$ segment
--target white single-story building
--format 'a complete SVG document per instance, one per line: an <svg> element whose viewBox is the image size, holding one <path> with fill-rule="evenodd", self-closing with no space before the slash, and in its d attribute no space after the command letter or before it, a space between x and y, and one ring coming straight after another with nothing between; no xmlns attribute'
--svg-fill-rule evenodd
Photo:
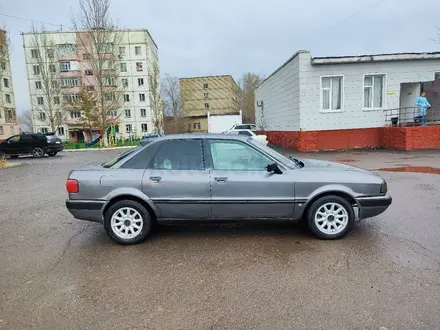
<svg viewBox="0 0 440 330"><path fill-rule="evenodd" d="M387 125L391 118L387 109L414 107L415 101L423 87L423 82L430 82L440 79L440 52L430 53L403 53L372 55L332 57L312 57L309 51L298 51L259 85L255 92L256 108L256 121L266 132L293 132L308 131L348 130L381 127ZM400 112L398 121L413 120L410 110ZM440 98L437 93L432 93L431 105L440 107Z"/></svg>

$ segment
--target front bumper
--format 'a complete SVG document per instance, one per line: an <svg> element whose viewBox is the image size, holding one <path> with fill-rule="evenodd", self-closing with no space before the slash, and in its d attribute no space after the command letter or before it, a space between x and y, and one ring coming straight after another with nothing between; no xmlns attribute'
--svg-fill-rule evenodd
<svg viewBox="0 0 440 330"><path fill-rule="evenodd" d="M72 200L67 199L66 202L66 206L68 210L76 219L89 221L103 223L103 210L106 204L105 202L101 201L94 201Z"/></svg>
<svg viewBox="0 0 440 330"><path fill-rule="evenodd" d="M64 147L62 144L55 144L51 145L48 145L46 149L46 152L59 152L63 151Z"/></svg>
<svg viewBox="0 0 440 330"><path fill-rule="evenodd" d="M359 219L364 219L374 217L382 213L390 206L392 202L392 197L388 193L384 195L371 197L361 197L356 199L358 204L359 212Z"/></svg>

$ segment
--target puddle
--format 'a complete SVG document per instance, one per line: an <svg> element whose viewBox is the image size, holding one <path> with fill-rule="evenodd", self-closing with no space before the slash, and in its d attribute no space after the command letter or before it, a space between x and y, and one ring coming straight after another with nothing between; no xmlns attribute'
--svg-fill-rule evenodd
<svg viewBox="0 0 440 330"><path fill-rule="evenodd" d="M436 174L440 174L440 168L429 167L425 166L400 166L402 167L383 168L377 169L377 171L398 172L410 172L417 173Z"/></svg>

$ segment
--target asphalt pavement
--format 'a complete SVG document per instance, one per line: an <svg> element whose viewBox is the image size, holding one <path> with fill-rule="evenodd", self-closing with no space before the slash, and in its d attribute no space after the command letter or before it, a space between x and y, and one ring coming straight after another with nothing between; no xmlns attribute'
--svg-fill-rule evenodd
<svg viewBox="0 0 440 330"><path fill-rule="evenodd" d="M65 207L65 179L72 168L99 164L121 152L120 150L73 153L64 152L53 158L46 157L42 159L22 158L9 162L21 162L22 166L0 170L0 329L381 329L440 329L440 176L436 174L380 172L387 182L394 202L384 215L359 222L347 238L336 241L319 241L298 226L289 224L189 225L162 227L145 243L137 246L120 246L110 241L101 225L74 220ZM381 151L311 154L306 156L340 161L367 168L419 166L440 168L440 152L395 153Z"/></svg>

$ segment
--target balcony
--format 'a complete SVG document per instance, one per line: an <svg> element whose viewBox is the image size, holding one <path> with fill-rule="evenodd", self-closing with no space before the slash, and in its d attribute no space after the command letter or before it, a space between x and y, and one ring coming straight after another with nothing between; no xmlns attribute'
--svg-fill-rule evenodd
<svg viewBox="0 0 440 330"><path fill-rule="evenodd" d="M5 109L5 122L8 123L16 123L17 121L16 115L16 111L12 109Z"/></svg>

